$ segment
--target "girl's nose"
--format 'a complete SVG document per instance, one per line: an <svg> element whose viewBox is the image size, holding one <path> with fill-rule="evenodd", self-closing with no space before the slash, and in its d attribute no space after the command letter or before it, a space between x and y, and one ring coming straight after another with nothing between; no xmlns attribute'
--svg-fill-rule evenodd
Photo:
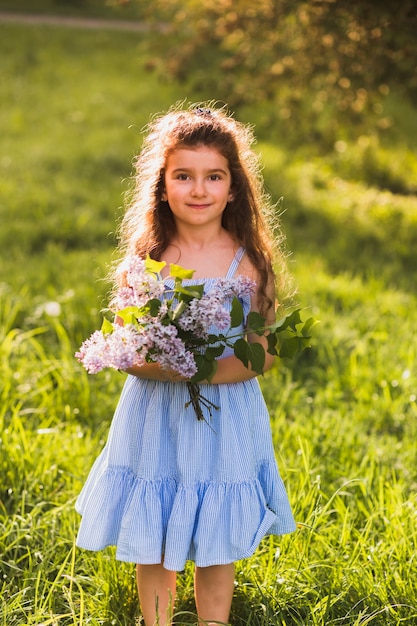
<svg viewBox="0 0 417 626"><path fill-rule="evenodd" d="M193 196L200 196L205 195L206 191L205 187L204 180L196 179L194 181L193 187L191 192Z"/></svg>

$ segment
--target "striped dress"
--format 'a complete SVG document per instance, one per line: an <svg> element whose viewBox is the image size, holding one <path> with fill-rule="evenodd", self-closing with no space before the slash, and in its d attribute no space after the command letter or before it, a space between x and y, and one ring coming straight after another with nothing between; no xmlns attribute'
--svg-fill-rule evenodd
<svg viewBox="0 0 417 626"><path fill-rule="evenodd" d="M166 569L182 571L188 559L201 567L230 563L252 555L263 537L268 534L284 534L295 530L295 525L285 489L276 464L270 429L269 416L257 379L230 384L200 385L202 394L217 406L204 422L197 419L192 406L185 407L190 398L186 384L145 380L128 375L111 425L107 443L94 464L76 503L76 508L82 517L77 539L77 546L90 550L99 550L111 545L116 546L116 559L145 565L162 563ZM228 271L227 278L233 277L244 253L242 247L237 253ZM246 314L250 311L250 298L241 300ZM209 291L216 279L205 279L205 290ZM231 355L231 349L226 349L221 358ZM188 282L202 283L202 279Z"/></svg>

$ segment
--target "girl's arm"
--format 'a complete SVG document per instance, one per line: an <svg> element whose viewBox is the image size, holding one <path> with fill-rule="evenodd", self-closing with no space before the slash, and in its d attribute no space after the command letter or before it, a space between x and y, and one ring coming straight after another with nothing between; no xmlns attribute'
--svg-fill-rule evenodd
<svg viewBox="0 0 417 626"><path fill-rule="evenodd" d="M163 369L156 363L148 363L142 366L133 366L124 370L129 374L133 375L139 378L167 382L177 382L186 380L174 370Z"/></svg>
<svg viewBox="0 0 417 626"><path fill-rule="evenodd" d="M242 362L233 355L218 360L216 372L210 382L212 384L221 384L243 382L259 375L251 369L246 368ZM124 371L139 378L168 382L183 382L186 380L174 370L170 370L162 369L157 363L151 363L141 366L133 366ZM263 345L265 350L265 364L263 370L265 372L271 368L275 357L266 352L267 345L265 338L256 336L254 340Z"/></svg>

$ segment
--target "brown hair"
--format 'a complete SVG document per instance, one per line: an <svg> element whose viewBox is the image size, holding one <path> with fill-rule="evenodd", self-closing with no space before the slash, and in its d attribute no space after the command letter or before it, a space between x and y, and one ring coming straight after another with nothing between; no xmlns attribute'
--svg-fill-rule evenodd
<svg viewBox="0 0 417 626"><path fill-rule="evenodd" d="M274 226L270 220L272 209L269 198L265 192L258 159L252 148L254 137L250 127L237 121L223 109L209 107L173 108L167 113L155 118L147 127L148 132L135 163L135 185L120 228L120 248L124 254L136 254L143 257L147 254L158 260L169 244L175 231L175 221L168 204L162 201L162 193L164 185L164 169L168 156L180 147L193 147L201 145L214 146L227 159L232 179L233 201L228 203L223 213L222 225L243 248L259 274L258 287L261 309L264 313L272 304L266 294L268 281L273 273L274 256L278 257L279 269L277 279L279 300L286 277L285 257L281 249L283 238L278 229L278 216L274 216Z"/></svg>

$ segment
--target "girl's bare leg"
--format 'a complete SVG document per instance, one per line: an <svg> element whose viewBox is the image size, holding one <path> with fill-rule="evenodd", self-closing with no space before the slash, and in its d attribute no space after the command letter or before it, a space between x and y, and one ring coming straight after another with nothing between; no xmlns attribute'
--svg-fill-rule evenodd
<svg viewBox="0 0 417 626"><path fill-rule="evenodd" d="M137 565L136 574L138 591L142 614L145 622L145 626L171 626L172 622L172 616L176 590L176 572L164 568L161 563L156 565Z"/></svg>
<svg viewBox="0 0 417 626"><path fill-rule="evenodd" d="M234 589L234 563L229 564L195 568L195 593L197 612L200 620L205 620L199 622L202 626L216 621L219 622L228 623Z"/></svg>

